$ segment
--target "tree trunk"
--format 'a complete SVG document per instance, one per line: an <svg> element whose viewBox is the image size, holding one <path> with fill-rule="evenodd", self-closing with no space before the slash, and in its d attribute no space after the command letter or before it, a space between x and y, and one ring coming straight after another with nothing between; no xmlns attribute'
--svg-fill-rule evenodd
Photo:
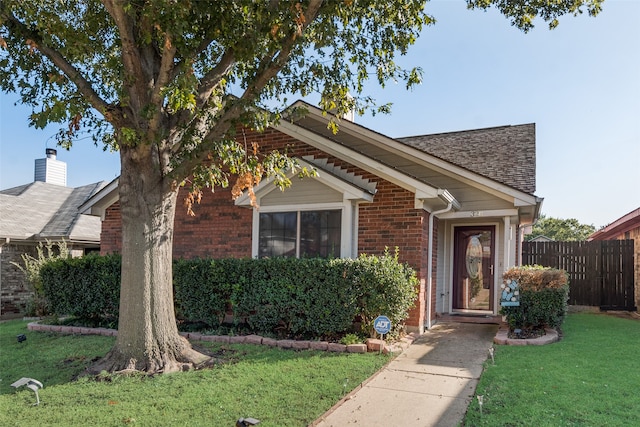
<svg viewBox="0 0 640 427"><path fill-rule="evenodd" d="M119 179L119 197L122 220L122 274L118 334L115 345L105 357L94 365L91 372L132 370L156 373L184 370L207 361L208 357L192 349L190 343L178 333L175 316L172 280L172 253L174 218L178 190L164 177L158 162L159 156L152 146L145 145L134 148L121 148L121 175Z"/></svg>

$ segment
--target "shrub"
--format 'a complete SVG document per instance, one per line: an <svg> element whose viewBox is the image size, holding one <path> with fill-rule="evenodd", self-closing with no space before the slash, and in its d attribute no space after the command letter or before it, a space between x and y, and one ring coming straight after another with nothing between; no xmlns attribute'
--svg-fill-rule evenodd
<svg viewBox="0 0 640 427"><path fill-rule="evenodd" d="M567 311L567 303L569 294L568 275L562 270L536 266L524 266L509 269L503 276L505 283L514 280L518 283L519 300L520 306L505 306L501 308L501 314L505 315L511 332L518 328L525 332L541 330L547 327L554 328L561 326Z"/></svg>
<svg viewBox="0 0 640 427"><path fill-rule="evenodd" d="M284 258L252 260L247 266L249 271L235 282L231 301L235 317L237 322L245 320L255 333L297 337L314 337L331 335L344 332L350 328L357 313L356 302L350 278L349 266L352 260L336 259L329 260L316 258L306 259Z"/></svg>
<svg viewBox="0 0 640 427"><path fill-rule="evenodd" d="M114 326L117 322L119 305L121 256L117 255L100 256L95 254L79 258L59 259L45 264L41 269L41 276L44 291L50 303L52 312L57 315L71 315L95 324L103 324L107 322Z"/></svg>
<svg viewBox="0 0 640 427"><path fill-rule="evenodd" d="M354 285L357 295L358 309L364 331L371 337L375 336L373 325L375 318L380 315L385 315L390 319L392 326L391 335L397 334L404 326L404 322L408 316L408 311L414 305L418 289L418 282L414 270L409 266L398 261L398 248L392 256L387 249L382 256L361 255L353 265L354 271L353 275Z"/></svg>
<svg viewBox="0 0 640 427"><path fill-rule="evenodd" d="M14 262L10 262L20 269L25 275L27 281L33 288L34 294L27 306L27 314L37 316L41 316L50 314L49 302L46 297L44 291L40 272L43 266L52 261L70 258L70 253L65 240L58 242L53 242L46 239L46 244L40 241L36 248L37 258L27 254L22 254L21 256L24 266Z"/></svg>
<svg viewBox="0 0 640 427"><path fill-rule="evenodd" d="M226 260L198 259L186 260L182 259L174 261L173 270L173 277L176 314L179 318L186 319L193 322L203 322L211 326L216 326L222 323L228 307L235 278L241 275L243 260Z"/></svg>
<svg viewBox="0 0 640 427"><path fill-rule="evenodd" d="M418 283L413 269L398 262L397 250L393 256L386 253L381 257L363 255L356 260L348 259L290 258L254 259L202 259L178 260L174 262L173 274L176 315L182 321L203 324L213 329L219 329L227 312L232 312L236 326L242 325L248 332L265 335L300 338L330 338L350 332L362 332L354 326L354 320L360 319L366 333L373 334L372 322L380 313L388 316L393 324L392 334L401 329L415 298ZM41 270L46 294L52 302L52 310L59 315L70 315L96 323L105 324L104 319L115 324L119 302L120 278L120 256L113 255L105 257L93 256L49 263Z"/></svg>

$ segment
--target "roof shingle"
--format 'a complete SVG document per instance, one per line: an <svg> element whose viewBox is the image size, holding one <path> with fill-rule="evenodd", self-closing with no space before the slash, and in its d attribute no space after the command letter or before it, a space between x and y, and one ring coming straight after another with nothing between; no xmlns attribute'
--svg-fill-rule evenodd
<svg viewBox="0 0 640 427"><path fill-rule="evenodd" d="M100 242L100 218L83 215L78 211L78 207L91 196L101 189L106 183L100 182L76 188L60 186L37 181L29 184L0 191L0 237L7 237L20 240L29 239L38 241L48 238L63 238L67 239Z"/></svg>
<svg viewBox="0 0 640 427"><path fill-rule="evenodd" d="M400 142L443 160L524 192L533 195L536 189L535 176L536 171L535 132L535 123L511 126L506 126L464 131L396 138Z"/></svg>

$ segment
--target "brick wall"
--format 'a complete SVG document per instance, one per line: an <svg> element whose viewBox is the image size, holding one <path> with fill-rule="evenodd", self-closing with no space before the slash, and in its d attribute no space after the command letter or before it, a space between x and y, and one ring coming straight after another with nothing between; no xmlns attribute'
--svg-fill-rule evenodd
<svg viewBox="0 0 640 427"><path fill-rule="evenodd" d="M35 258L38 258L37 245L37 241L30 244L16 244L12 243L0 245L0 314L3 318L19 316L26 314L28 305L31 301L34 294L33 288L20 268L12 263L16 263L21 266L25 266L21 255L27 254ZM71 256L76 257L84 255L84 247L67 243L67 247Z"/></svg>
<svg viewBox="0 0 640 427"><path fill-rule="evenodd" d="M14 262L23 265L21 254L27 253L33 256L37 256L35 246L8 244L4 244L0 249L0 313L3 317L16 315L25 313L27 304L33 295L33 291L30 285L26 281L24 273L16 266L11 263Z"/></svg>
<svg viewBox="0 0 640 427"><path fill-rule="evenodd" d="M628 237L624 234L619 235L617 238L619 240L623 240L627 238L634 240L634 265L635 303L637 307L640 307L640 227L636 227L638 228L633 229L628 232Z"/></svg>
<svg viewBox="0 0 640 427"><path fill-rule="evenodd" d="M372 203L361 203L359 210L358 248L360 253L382 254L387 246L391 252L398 246L400 260L413 266L418 272L420 280L420 295L416 305L411 312L408 324L419 328L423 325L427 260L428 224L428 213L414 208L414 194L355 167L272 129L260 134L247 130L244 135L247 143L258 142L263 153L273 150L287 151L290 156L313 155L320 158L327 158L333 163L364 178L377 182L377 192ZM216 189L215 193L204 193L201 204L194 206L195 217L186 216L186 209L179 205L176 212L174 235L174 256L178 258L209 257L217 258L228 257L251 257L251 239L252 209L234 206L229 189ZM120 248L120 212L117 203L108 209L103 222L101 248L102 253L118 252ZM433 286L432 312L435 317L435 286ZM184 199L185 192L178 195L179 204ZM437 264L433 262L434 273Z"/></svg>
<svg viewBox="0 0 640 427"><path fill-rule="evenodd" d="M218 190L214 193L208 192L204 194L201 203L193 206L195 216L187 216L186 209L182 204L187 194L186 190L182 189L179 193L174 225L174 258L184 258L209 257L214 258L237 257L251 257L251 236L252 210L235 206L232 200L230 191L225 189ZM102 227L101 238L101 254L121 252L121 220L119 204L116 203L107 209Z"/></svg>
<svg viewBox="0 0 640 427"><path fill-rule="evenodd" d="M100 250L101 254L119 253L122 247L121 242L121 216L119 203L117 202L110 206L105 212L105 219L102 221L100 238L101 239L100 246Z"/></svg>
<svg viewBox="0 0 640 427"><path fill-rule="evenodd" d="M635 271L635 296L636 306L640 308L640 227L639 227L631 231L630 238L634 240L634 244L635 250L634 249Z"/></svg>
<svg viewBox="0 0 640 427"><path fill-rule="evenodd" d="M238 257L251 257L252 215L252 210L247 208L234 206L229 189L215 192L204 194L201 203L193 207L196 216L188 216L185 208L179 205L176 211L176 219L174 233L174 257L179 258L208 257L215 258ZM179 202L184 201L184 193L179 194Z"/></svg>

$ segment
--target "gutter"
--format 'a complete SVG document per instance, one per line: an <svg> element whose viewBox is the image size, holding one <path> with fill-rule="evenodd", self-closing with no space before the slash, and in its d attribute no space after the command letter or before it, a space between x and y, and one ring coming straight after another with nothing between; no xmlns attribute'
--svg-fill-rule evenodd
<svg viewBox="0 0 640 427"><path fill-rule="evenodd" d="M524 225L519 223L516 228L517 231L516 242L517 251L516 256L518 260L517 263L518 266L522 266L522 251L524 238L523 231L524 228L529 226L533 228L536 225L540 218L541 211L542 205L544 198L536 197L536 203L534 213L534 220L529 224Z"/></svg>
<svg viewBox="0 0 640 427"><path fill-rule="evenodd" d="M430 213L428 221L428 233L429 237L428 246L427 281L427 296L426 301L427 305L426 310L426 320L427 324L426 329L428 330L432 328L431 319L431 305L433 281L432 273L433 265L433 236L434 216L450 211L454 206L454 202L459 206L456 200L452 197L448 202L447 207L441 210L433 211ZM450 195L447 191L445 195Z"/></svg>

